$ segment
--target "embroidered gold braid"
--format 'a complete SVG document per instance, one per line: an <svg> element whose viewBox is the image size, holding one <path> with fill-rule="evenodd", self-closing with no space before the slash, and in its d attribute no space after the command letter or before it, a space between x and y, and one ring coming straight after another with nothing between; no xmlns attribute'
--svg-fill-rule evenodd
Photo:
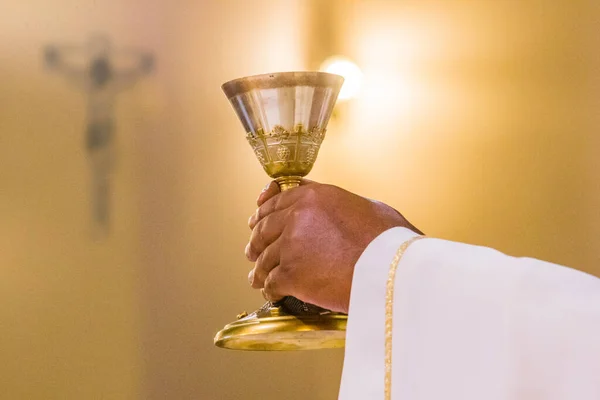
<svg viewBox="0 0 600 400"><path fill-rule="evenodd" d="M403 243L398 249L390 266L386 288L385 330L385 365L384 388L384 400L391 400L392 372L392 346L393 324L393 314L394 288L395 278L398 265L406 249L414 242L420 239L424 238L424 236L417 236Z"/></svg>

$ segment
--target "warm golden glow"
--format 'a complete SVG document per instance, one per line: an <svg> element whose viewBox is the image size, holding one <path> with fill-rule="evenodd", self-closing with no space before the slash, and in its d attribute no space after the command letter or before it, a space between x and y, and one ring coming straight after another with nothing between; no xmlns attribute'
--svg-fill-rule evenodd
<svg viewBox="0 0 600 400"><path fill-rule="evenodd" d="M218 324L227 322L246 303L250 312L263 301L244 279L252 265L243 255L250 233L245 221L256 210L255 199L268 180L219 86L228 79L273 71L316 70L327 57L337 54L350 56L363 73L357 97L340 105L309 177L391 204L430 236L492 246L514 255L532 256L572 266L600 276L600 156L600 61L596 21L600 20L600 1L491 1L287 0L151 2L140 0L77 1L4 0L8 13L0 14L1 81L0 212L0 366L1 399L161 399L335 399L338 393L343 352L336 350L262 356L220 351L212 343ZM107 35L116 46L148 49L156 55L156 72L120 94L115 104L115 133L118 161L113 178L111 237L98 243L88 237L90 173L83 141L87 108L85 93L71 81L45 70L42 50L47 44L82 44L88 37L88 28Z"/></svg>
<svg viewBox="0 0 600 400"><path fill-rule="evenodd" d="M338 56L333 56L324 61L319 70L326 72L340 75L344 77L345 81L338 97L339 102L357 97L360 92L364 75L360 68L352 61L346 58Z"/></svg>

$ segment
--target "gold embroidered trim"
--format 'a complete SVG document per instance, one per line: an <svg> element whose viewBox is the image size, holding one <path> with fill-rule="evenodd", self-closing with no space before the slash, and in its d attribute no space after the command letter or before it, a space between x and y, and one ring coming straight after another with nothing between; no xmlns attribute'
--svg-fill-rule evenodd
<svg viewBox="0 0 600 400"><path fill-rule="evenodd" d="M423 236L416 236L405 242L398 249L390 266L386 288L385 330L385 365L384 388L384 400L391 400L392 372L392 343L394 288L395 278L398 265L406 249L414 242L425 237Z"/></svg>

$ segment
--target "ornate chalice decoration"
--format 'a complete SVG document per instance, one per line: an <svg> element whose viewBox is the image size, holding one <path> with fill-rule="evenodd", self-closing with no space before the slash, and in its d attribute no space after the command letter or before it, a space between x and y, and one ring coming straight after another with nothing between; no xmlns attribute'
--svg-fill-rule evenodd
<svg viewBox="0 0 600 400"><path fill-rule="evenodd" d="M299 186L302 178L308 174L312 168L325 135L327 125L343 82L342 76L319 72L284 72L240 78L226 83L221 87L231 103L245 130L247 139L257 158L267 174L278 183L282 191ZM344 347L347 316L303 302L293 297L287 297L276 303L268 302L252 314L240 313L237 320L225 326L215 337L215 344L220 347L243 350L293 350Z"/></svg>

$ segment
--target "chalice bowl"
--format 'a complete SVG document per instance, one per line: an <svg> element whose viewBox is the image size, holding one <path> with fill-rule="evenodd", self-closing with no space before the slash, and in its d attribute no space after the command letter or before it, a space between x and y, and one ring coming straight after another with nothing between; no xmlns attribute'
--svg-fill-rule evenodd
<svg viewBox="0 0 600 400"><path fill-rule="evenodd" d="M327 126L344 79L340 76L321 72L282 72L246 77L226 82L222 87L245 130L247 140L265 172L279 184L281 190L293 190L312 169L325 134ZM300 350L344 347L347 315L330 311L301 301L293 297L286 297L275 303L268 302L251 314L241 313L237 320L225 326L214 338L215 346L231 349L246 350Z"/></svg>

